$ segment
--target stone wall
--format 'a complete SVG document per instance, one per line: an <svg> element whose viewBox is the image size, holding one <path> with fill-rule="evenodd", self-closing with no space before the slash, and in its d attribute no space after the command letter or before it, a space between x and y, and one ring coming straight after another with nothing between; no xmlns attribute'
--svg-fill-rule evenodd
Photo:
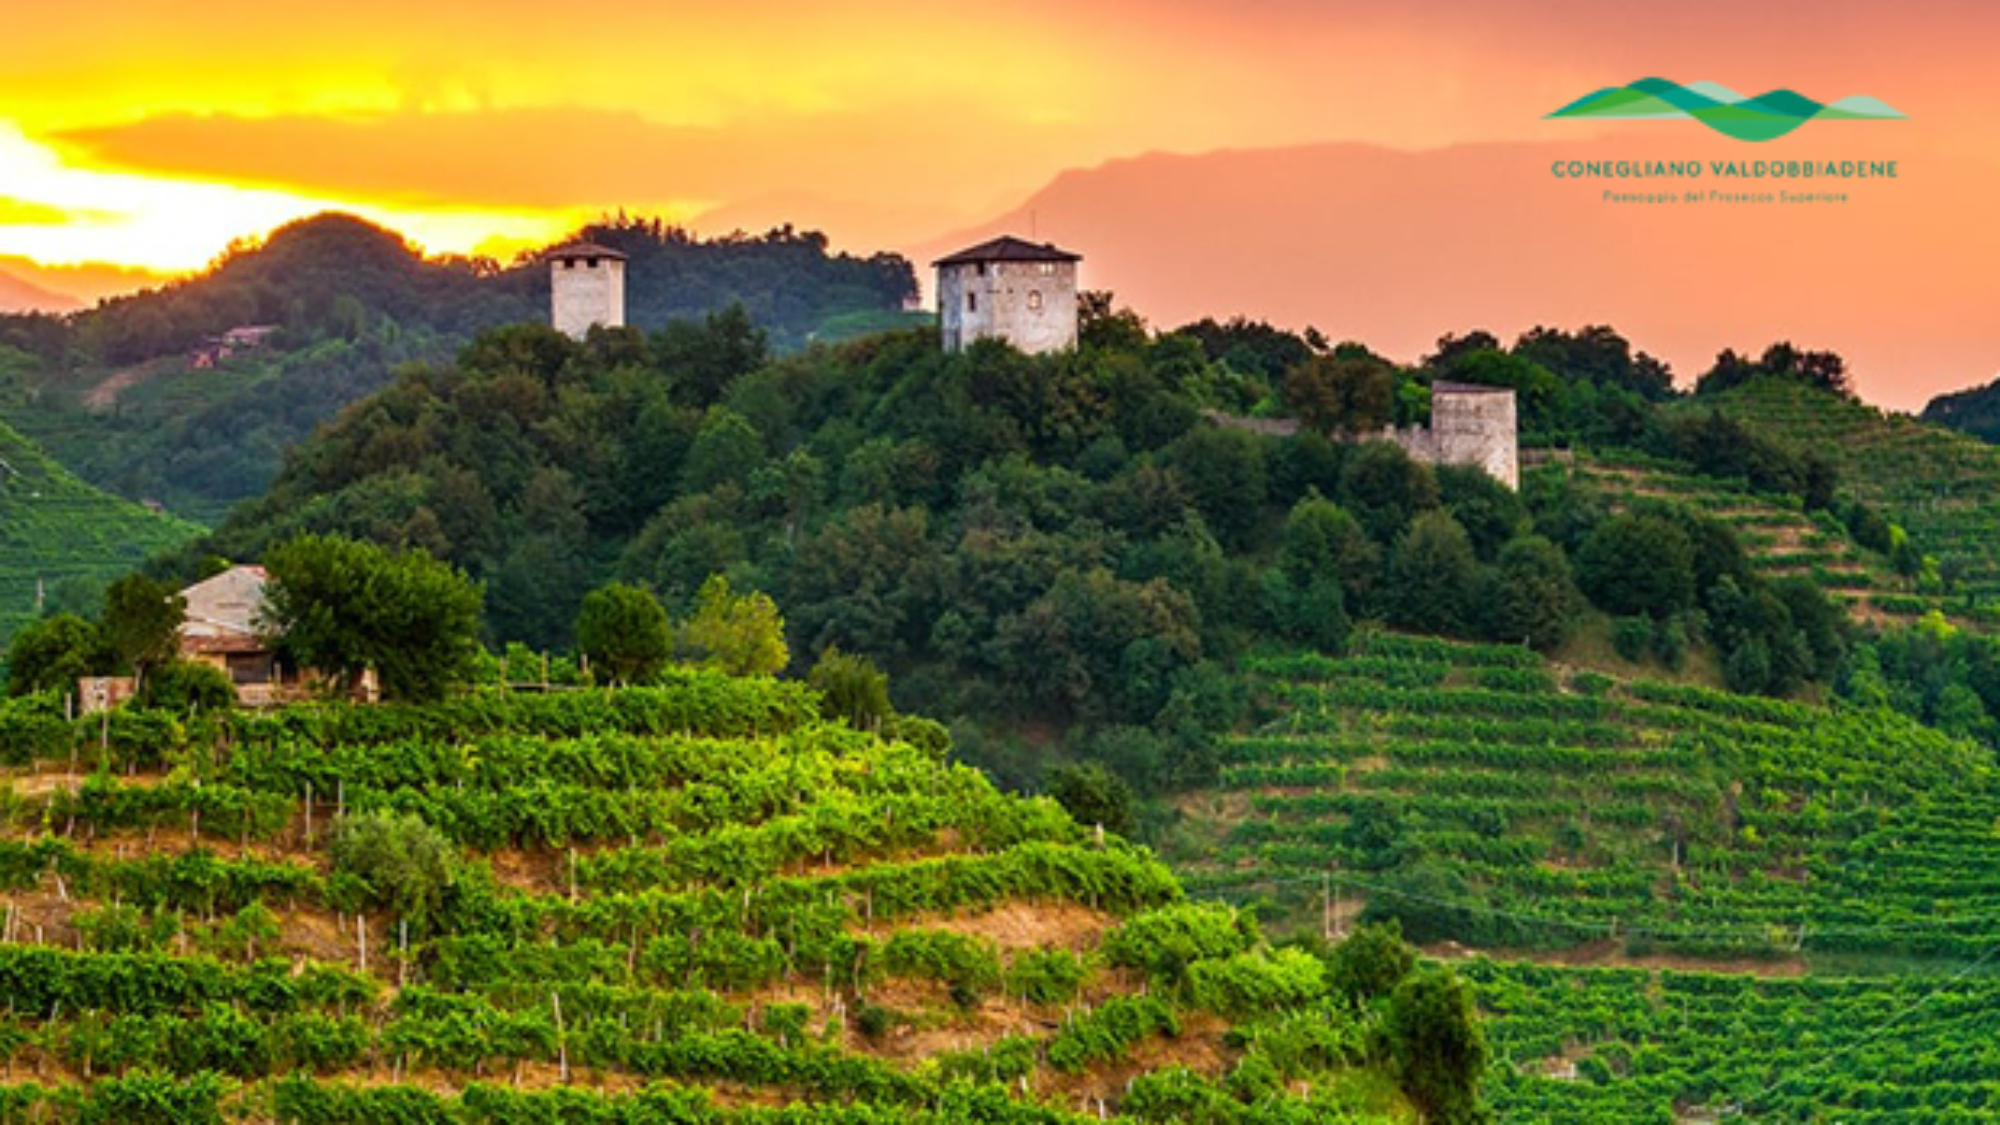
<svg viewBox="0 0 2000 1125"><path fill-rule="evenodd" d="M1433 388L1432 422L1429 427L1386 428L1377 432L1334 437L1349 442L1384 441L1398 445L1414 460L1428 464L1478 467L1510 488L1518 490L1520 461L1515 393L1512 389L1441 383ZM1281 439L1296 434L1301 427L1295 419L1249 418L1208 411L1206 416L1221 426Z"/></svg>
<svg viewBox="0 0 2000 1125"><path fill-rule="evenodd" d="M939 267L938 294L943 347L950 353L983 338L1001 338L1025 353L1037 354L1075 347L1077 340L1077 265L1072 262L1006 261L947 265Z"/></svg>
<svg viewBox="0 0 2000 1125"><path fill-rule="evenodd" d="M593 324L618 327L625 324L625 263L615 258L551 258L551 323L558 331L577 339L582 339Z"/></svg>

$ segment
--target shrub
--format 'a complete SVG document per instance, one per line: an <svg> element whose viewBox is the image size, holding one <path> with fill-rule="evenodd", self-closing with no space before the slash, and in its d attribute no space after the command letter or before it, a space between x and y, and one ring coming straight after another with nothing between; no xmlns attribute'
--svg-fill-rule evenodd
<svg viewBox="0 0 2000 1125"><path fill-rule="evenodd" d="M331 844L335 884L349 889L356 900L340 904L348 909L379 908L421 925L437 909L454 881L458 862L454 847L441 832L414 814L372 813L347 816L337 824Z"/></svg>

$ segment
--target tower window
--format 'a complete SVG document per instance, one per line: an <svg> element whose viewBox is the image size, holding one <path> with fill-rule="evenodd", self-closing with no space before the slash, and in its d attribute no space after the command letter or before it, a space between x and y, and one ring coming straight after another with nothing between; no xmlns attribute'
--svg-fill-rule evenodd
<svg viewBox="0 0 2000 1125"><path fill-rule="evenodd" d="M977 275L982 277L987 275L987 264L984 262L978 262L976 266Z"/></svg>
<svg viewBox="0 0 2000 1125"><path fill-rule="evenodd" d="M977 294L969 291L966 295L967 301L967 312L977 312Z"/></svg>
<svg viewBox="0 0 2000 1125"><path fill-rule="evenodd" d="M1027 306L1030 311L1038 312L1041 311L1043 304L1041 293L1037 290L1031 290L1027 297Z"/></svg>
<svg viewBox="0 0 2000 1125"><path fill-rule="evenodd" d="M587 260L587 267L585 268L593 269L597 268L599 263L597 258L594 257Z"/></svg>

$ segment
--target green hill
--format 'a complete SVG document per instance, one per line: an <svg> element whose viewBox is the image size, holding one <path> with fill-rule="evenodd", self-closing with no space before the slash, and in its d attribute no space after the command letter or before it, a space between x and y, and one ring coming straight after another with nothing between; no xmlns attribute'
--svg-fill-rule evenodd
<svg viewBox="0 0 2000 1125"><path fill-rule="evenodd" d="M333 706L184 722L133 711L72 726L34 699L0 711L7 776L0 794L0 886L5 890L0 1116L50 1122L512 1123L516 1122L1086 1122L1109 1110L1136 1121L1407 1122L1415 1118L1375 1043L1396 1041L1401 999L1361 1008L1318 955L1266 945L1247 916L1186 902L1174 876L1147 851L1077 826L1053 801L1003 796L977 771L945 763L941 730L903 720L916 745L825 723L800 685L680 671L655 688L516 696L490 691L426 708Z"/></svg>
<svg viewBox="0 0 2000 1125"><path fill-rule="evenodd" d="M1818 451L1840 467L1842 489L1868 501L1908 532L1918 550L1937 561L1940 580L1978 606L2000 594L2000 555L1992 547L2000 538L2000 448L1912 417L1890 414L1787 380L1761 379L1701 402L1719 407L1759 433Z"/></svg>
<svg viewBox="0 0 2000 1125"><path fill-rule="evenodd" d="M1927 404L1920 416L1923 420L1963 431L1990 443L2000 444L2000 379L1992 383L1936 397Z"/></svg>
<svg viewBox="0 0 2000 1125"><path fill-rule="evenodd" d="M289 223L258 244L231 247L206 273L155 290L115 299L70 317L0 316L0 345L26 364L0 364L0 392L17 424L87 480L131 498L157 500L196 519L216 523L232 504L263 493L287 451L346 405L386 386L403 363L446 360L482 329L548 319L548 270L531 254L511 263L425 256L394 233L348 216L329 214ZM775 349L783 351L907 318L901 309L916 292L911 264L889 253L865 258L830 252L822 235L783 228L761 235L705 240L650 220L619 218L584 227L577 235L628 253L627 322L649 333L739 305ZM255 325L277 329L260 346L208 351L214 340L232 329Z"/></svg>
<svg viewBox="0 0 2000 1125"><path fill-rule="evenodd" d="M112 496L77 479L11 427L0 421L0 639L34 618L43 601L89 600L99 585L137 568L151 556L187 543L203 529Z"/></svg>

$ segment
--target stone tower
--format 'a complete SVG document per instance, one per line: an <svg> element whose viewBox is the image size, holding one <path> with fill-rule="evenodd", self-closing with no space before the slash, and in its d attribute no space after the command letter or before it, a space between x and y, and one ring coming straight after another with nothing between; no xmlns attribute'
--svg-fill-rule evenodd
<svg viewBox="0 0 2000 1125"><path fill-rule="evenodd" d="M573 338L582 339L593 324L619 328L625 324L625 255L619 251L591 243L575 242L556 247L545 254L551 270L551 321L554 328Z"/></svg>
<svg viewBox="0 0 2000 1125"><path fill-rule="evenodd" d="M1077 268L1081 257L1047 243L1037 244L1006 235L935 261L943 349L953 353L983 337L1005 340L1024 353L1043 353L1075 347L1077 340Z"/></svg>
<svg viewBox="0 0 2000 1125"><path fill-rule="evenodd" d="M1513 489L1518 489L1518 444L1516 392L1509 388L1439 381L1433 384L1430 436L1435 464L1476 466Z"/></svg>

